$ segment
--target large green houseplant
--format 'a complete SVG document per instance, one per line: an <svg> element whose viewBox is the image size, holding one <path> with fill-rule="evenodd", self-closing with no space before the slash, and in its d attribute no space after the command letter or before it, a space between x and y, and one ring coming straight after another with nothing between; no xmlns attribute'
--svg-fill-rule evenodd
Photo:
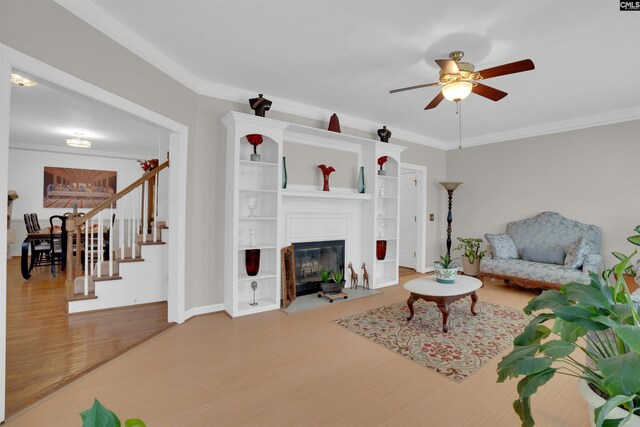
<svg viewBox="0 0 640 427"><path fill-rule="evenodd" d="M586 381L592 390L607 399L603 405L594 409L594 425L608 427L624 425L627 421L637 422L640 414L640 309L633 300L622 274L638 251L634 250L630 255L620 257L620 262L600 276L592 272L590 284L568 283L559 290L548 290L530 301L524 309L525 314L538 313L519 336L514 339L514 348L498 365L498 382L502 382L509 378L522 377L517 387L519 397L512 405L520 418L523 426L535 425L531 412L530 397L557 373L572 376ZM620 406L626 410L622 418L604 420L610 412ZM576 351L586 354L587 363L582 363L571 355ZM633 244L640 247L640 234L627 238ZM640 225L634 231L640 233Z"/></svg>

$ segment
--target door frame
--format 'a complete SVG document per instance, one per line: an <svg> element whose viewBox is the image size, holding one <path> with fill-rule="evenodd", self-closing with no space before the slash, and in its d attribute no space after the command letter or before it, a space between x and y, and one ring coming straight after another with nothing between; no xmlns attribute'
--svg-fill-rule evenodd
<svg viewBox="0 0 640 427"><path fill-rule="evenodd" d="M426 262L426 239L427 235L426 231L427 213L427 167L425 166L402 162L400 162L400 169L399 174L404 169L412 172L416 172L417 176L417 200L416 205L417 217L422 219L417 222L416 257L416 271L420 273L427 273Z"/></svg>
<svg viewBox="0 0 640 427"><path fill-rule="evenodd" d="M169 215L171 222L169 237L171 243L169 247L168 308L168 321L180 323L185 321L186 245L186 204L187 180L188 127L175 121L51 66L5 45L0 42L0 170L8 171L10 111L10 101L11 89L10 76L13 68L17 68L42 79L94 99L169 130L171 158L169 200ZM7 233L3 225L0 229L0 423L5 419L6 339L6 314L7 276L6 266L7 258L6 249ZM8 187L8 176L6 171L0 174L0 194L6 194ZM6 204L0 202L0 217L6 218L7 212Z"/></svg>

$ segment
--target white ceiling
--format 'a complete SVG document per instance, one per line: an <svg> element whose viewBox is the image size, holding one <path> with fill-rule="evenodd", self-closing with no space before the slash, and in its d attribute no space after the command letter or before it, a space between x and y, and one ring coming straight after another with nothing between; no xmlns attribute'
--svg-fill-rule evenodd
<svg viewBox="0 0 640 427"><path fill-rule="evenodd" d="M473 95L463 102L463 142L478 143L599 124L640 118L640 83L636 71L640 69L638 13L619 12L617 2L599 0L539 1L353 1L275 1L93 0L93 9L78 14L79 2L73 0L55 0L136 52L143 52L148 60L181 80L194 83L196 90L207 82L237 89L238 99L260 92L274 101L273 110L291 101L362 119L371 125L387 124L396 136L413 134L457 145L458 127L455 104L444 100L436 110L424 111L424 106L438 93L435 87L390 95L389 89L436 81L439 70L433 59L445 58L451 50L465 50L465 60L476 65L477 70L531 57L537 67L534 71L489 79L485 83L510 94L498 103ZM116 20L106 27L106 19Z"/></svg>
<svg viewBox="0 0 640 427"><path fill-rule="evenodd" d="M33 87L20 87L12 84L11 98L10 141L12 147L38 149L93 155L97 154L117 157L150 158L157 155L159 146L159 137L165 142L168 136L167 131L129 114L100 102L29 75L19 70L13 70L19 74L40 83ZM76 131L84 134L83 138L92 140L92 147L88 149L66 147L66 139L75 136Z"/></svg>

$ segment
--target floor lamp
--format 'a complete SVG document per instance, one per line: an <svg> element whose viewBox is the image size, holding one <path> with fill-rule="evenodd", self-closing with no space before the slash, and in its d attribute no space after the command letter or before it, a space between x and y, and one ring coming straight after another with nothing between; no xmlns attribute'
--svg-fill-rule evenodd
<svg viewBox="0 0 640 427"><path fill-rule="evenodd" d="M450 259L451 241L451 235L452 227L451 229L452 219L452 201L453 193L458 186L462 184L462 182L439 182L445 188L448 193L448 208L447 225L448 223L447 232L447 239L446 243L447 249L447 254Z"/></svg>

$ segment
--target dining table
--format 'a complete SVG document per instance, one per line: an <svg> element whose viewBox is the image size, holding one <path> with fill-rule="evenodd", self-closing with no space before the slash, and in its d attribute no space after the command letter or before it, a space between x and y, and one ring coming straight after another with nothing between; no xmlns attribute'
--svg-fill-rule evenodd
<svg viewBox="0 0 640 427"><path fill-rule="evenodd" d="M21 273L24 279L26 280L30 279L32 271L37 257L33 256L36 245L38 241L46 240L48 241L51 237L51 233L48 228L32 232L27 234L21 246ZM103 227L103 239L105 247L105 260L108 260L109 248L109 244L108 231L107 227ZM53 233L53 240L61 239L62 235L60 229L56 228ZM84 233L84 226L81 230L81 243L84 243L85 231ZM98 233L97 230L90 234L95 237ZM75 233L74 235L74 246L75 244Z"/></svg>

